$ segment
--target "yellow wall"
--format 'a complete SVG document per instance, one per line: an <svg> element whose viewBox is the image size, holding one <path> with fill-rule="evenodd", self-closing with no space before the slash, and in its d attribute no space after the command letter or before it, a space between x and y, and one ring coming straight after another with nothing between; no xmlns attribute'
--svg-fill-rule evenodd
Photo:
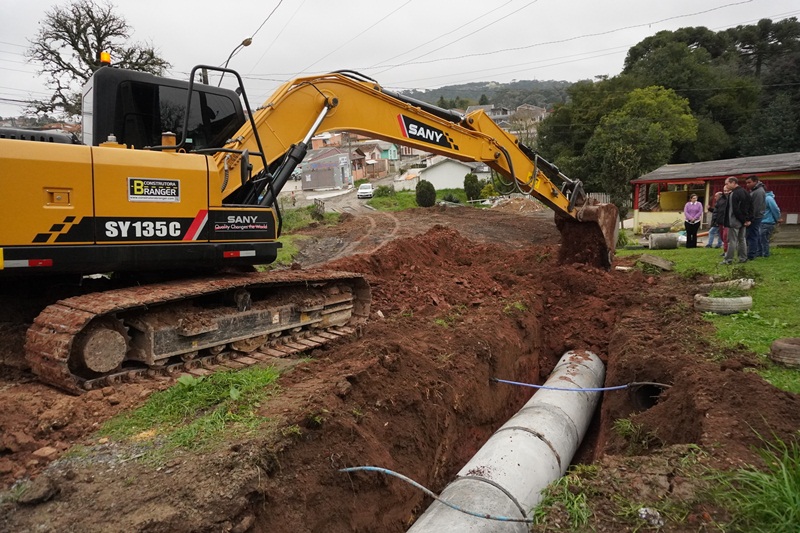
<svg viewBox="0 0 800 533"><path fill-rule="evenodd" d="M662 224L672 224L678 222L678 225L682 225L683 217L682 209L683 203L680 211L669 211L647 212L638 210L634 210L634 223L633 228L635 234L641 234L643 225L656 226Z"/></svg>
<svg viewBox="0 0 800 533"><path fill-rule="evenodd" d="M689 197L689 191L661 191L659 198L659 203L662 211L682 211Z"/></svg>

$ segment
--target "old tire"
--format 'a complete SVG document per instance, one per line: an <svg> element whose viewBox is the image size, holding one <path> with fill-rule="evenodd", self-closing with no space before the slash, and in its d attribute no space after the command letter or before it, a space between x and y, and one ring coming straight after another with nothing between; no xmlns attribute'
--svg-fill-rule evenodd
<svg viewBox="0 0 800 533"><path fill-rule="evenodd" d="M800 338L785 338L776 340L772 343L769 356L774 361L789 366L796 367L800 367Z"/></svg>
<svg viewBox="0 0 800 533"><path fill-rule="evenodd" d="M698 290L704 293L708 293L714 290L723 290L727 289L742 290L750 290L755 284L754 279L738 279L727 281L717 282L702 284L698 285Z"/></svg>
<svg viewBox="0 0 800 533"><path fill-rule="evenodd" d="M712 312L718 314L733 314L742 311L749 310L752 306L752 299L750 296L727 298L716 298L704 296L700 294L696 294L694 298L694 306L698 311L705 312Z"/></svg>

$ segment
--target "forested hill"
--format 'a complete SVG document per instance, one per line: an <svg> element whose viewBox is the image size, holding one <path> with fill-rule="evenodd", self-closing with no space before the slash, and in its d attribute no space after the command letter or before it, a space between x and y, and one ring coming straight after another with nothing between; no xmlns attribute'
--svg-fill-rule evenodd
<svg viewBox="0 0 800 533"><path fill-rule="evenodd" d="M489 103L513 109L522 104L531 104L550 109L553 105L567 101L567 89L573 82L549 80L545 81L535 80L521 80L508 83L500 83L491 81L445 86L437 89L423 90L411 90L399 91L403 94L442 107L463 109L470 105L477 105L481 103Z"/></svg>

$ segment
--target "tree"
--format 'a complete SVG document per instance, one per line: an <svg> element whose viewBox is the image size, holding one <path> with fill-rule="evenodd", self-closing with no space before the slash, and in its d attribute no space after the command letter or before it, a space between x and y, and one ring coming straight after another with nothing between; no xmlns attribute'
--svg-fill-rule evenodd
<svg viewBox="0 0 800 533"><path fill-rule="evenodd" d="M510 115L508 120L511 126L510 130L517 136L522 143L528 146L533 146L536 139L540 114L534 110L529 108L521 108Z"/></svg>
<svg viewBox="0 0 800 533"><path fill-rule="evenodd" d="M590 179L587 184L609 193L612 201L619 209L622 217L626 214L625 204L630 197L630 181L641 175L667 163L680 144L693 141L697 134L697 122L692 114L687 100L676 95L674 91L658 87L632 90L626 103L618 110L604 117L586 147L586 163L590 170Z"/></svg>
<svg viewBox="0 0 800 533"><path fill-rule="evenodd" d="M797 51L800 40L800 24L794 16L774 23L771 19L760 19L756 25L740 26L727 31L735 39L737 48L744 63L749 66L756 78L759 78L765 65L788 52Z"/></svg>
<svg viewBox="0 0 800 533"><path fill-rule="evenodd" d="M479 180L477 175L471 172L466 174L464 180L464 189L468 200L475 200L480 198L481 190L484 184Z"/></svg>
<svg viewBox="0 0 800 533"><path fill-rule="evenodd" d="M118 67L161 75L171 65L160 57L152 45L135 43L125 44L130 34L130 29L124 18L117 14L117 8L110 3L96 4L94 0L74 0L65 6L57 6L46 12L38 31L26 53L27 59L41 65L40 73L47 76L47 86L55 92L48 101L32 101L31 106L37 112L51 112L59 108L67 115L80 115L80 86L88 80L94 72L103 66L100 62L100 52L108 51Z"/></svg>
<svg viewBox="0 0 800 533"><path fill-rule="evenodd" d="M487 105L490 103L488 98L485 94L481 94L479 101L479 105Z"/></svg>
<svg viewBox="0 0 800 533"><path fill-rule="evenodd" d="M745 156L753 156L795 152L800 151L800 116L793 106L788 94L780 94L764 108L755 113L751 122L743 127L739 138L741 154Z"/></svg>
<svg viewBox="0 0 800 533"><path fill-rule="evenodd" d="M418 206L423 207L432 207L436 201L436 192L432 183L425 180L420 180L416 187L416 201Z"/></svg>

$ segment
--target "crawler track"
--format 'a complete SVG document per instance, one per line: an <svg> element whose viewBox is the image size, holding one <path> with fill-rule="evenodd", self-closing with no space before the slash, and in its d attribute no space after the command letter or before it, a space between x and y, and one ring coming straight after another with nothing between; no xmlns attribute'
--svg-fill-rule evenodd
<svg viewBox="0 0 800 533"><path fill-rule="evenodd" d="M268 355L284 355L312 348L353 331L350 327L366 321L369 311L369 287L362 277L353 273L320 271L282 271L262 273L229 274L106 291L61 300L45 308L34 321L26 336L26 357L33 371L43 381L67 391L75 393L155 373L192 371L205 373L218 366L239 367L257 363L259 359L242 354L260 349ZM110 323L114 326L113 339L124 339L124 358L110 370L99 372L86 368L86 333ZM107 343L102 335L95 337L98 351L102 351ZM240 294L246 294L247 306L232 302Z"/></svg>

